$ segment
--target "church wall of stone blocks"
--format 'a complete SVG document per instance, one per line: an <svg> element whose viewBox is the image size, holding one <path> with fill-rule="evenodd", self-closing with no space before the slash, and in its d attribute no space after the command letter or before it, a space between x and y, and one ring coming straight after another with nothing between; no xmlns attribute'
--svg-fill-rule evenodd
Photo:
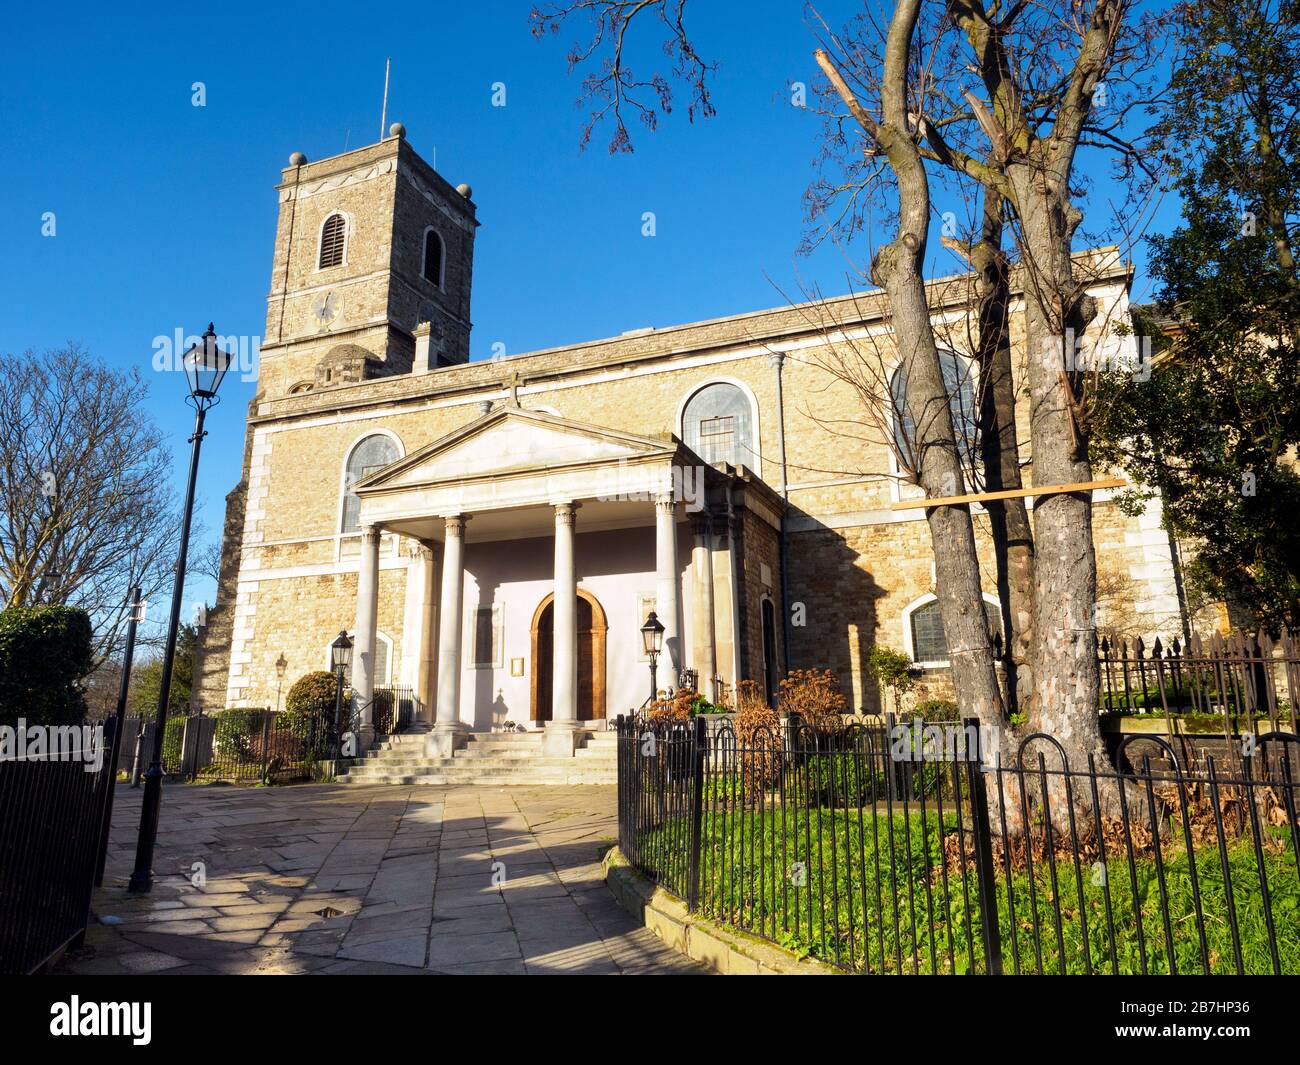
<svg viewBox="0 0 1300 1065"><path fill-rule="evenodd" d="M205 635L198 688L204 709L275 705L275 659L284 654L290 679L327 665L327 646L340 630L363 631L375 647L366 682L411 687L434 716L449 699L466 729L539 724L575 669L579 719L602 720L641 705L649 684L638 631L648 609L672 613L670 666L697 670L701 690L746 679L770 689L789 668L832 668L856 711L879 708L865 659L875 643L911 654L938 695L948 674L933 592L933 560L923 510L892 508L918 491L899 480L890 449L861 415L861 396L826 369L833 353L849 350L887 381L896 361L883 300L869 293L655 329L497 360L470 360L470 277L477 213L469 186L452 187L417 155L400 130L379 144L312 164L296 156L279 183L280 207L258 391L249 411L244 479L230 497L218 600ZM1100 491L1094 509L1103 597L1100 618L1152 634L1176 629L1178 612L1169 546L1156 509L1129 519ZM1112 249L1090 253L1100 331L1127 315L1128 270ZM943 336L966 368L969 285L958 277L931 283L931 303ZM576 621L546 605L553 590L568 589L556 549L572 550L579 607ZM976 513L989 602L997 605L987 519ZM1023 369L1023 304L1012 304L1013 353ZM692 500L664 498L683 480L699 489ZM448 588L447 565L465 577ZM1028 410L1020 410L1021 437L1027 440Z"/></svg>

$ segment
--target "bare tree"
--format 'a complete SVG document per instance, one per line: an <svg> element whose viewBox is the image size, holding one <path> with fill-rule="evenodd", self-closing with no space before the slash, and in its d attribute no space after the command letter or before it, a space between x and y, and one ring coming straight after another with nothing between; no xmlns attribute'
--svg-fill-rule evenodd
<svg viewBox="0 0 1300 1065"><path fill-rule="evenodd" d="M112 654L129 610L128 589L139 582L146 598L158 593L169 580L178 522L169 482L170 454L162 434L142 407L148 388L137 372L115 372L74 345L44 355L0 356L0 606L77 605L89 612L95 631L96 663Z"/></svg>
<svg viewBox="0 0 1300 1065"><path fill-rule="evenodd" d="M699 56L685 28L686 0L579 0L566 4L551 4L532 10L530 19L535 37L558 33L567 19L587 17L590 32L585 42L573 46L567 55L570 71L600 55L599 68L584 79L580 101L592 108L580 142L585 149L596 126L608 119L615 128L608 146L610 153L633 151L625 115L631 113L651 132L657 127L659 113L671 114L674 101L671 81L657 70L644 78L634 74L627 57L630 30L635 22L657 20L663 29L662 53L670 60L672 78L689 87L688 120L715 115L708 83L717 66Z"/></svg>

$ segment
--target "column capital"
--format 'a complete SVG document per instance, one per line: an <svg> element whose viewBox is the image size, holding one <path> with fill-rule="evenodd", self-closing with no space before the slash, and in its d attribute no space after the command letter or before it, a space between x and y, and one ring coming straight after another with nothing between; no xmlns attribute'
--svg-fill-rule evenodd
<svg viewBox="0 0 1300 1065"><path fill-rule="evenodd" d="M661 511L666 510L675 513L676 501L674 496L670 491L656 496L654 501L656 508Z"/></svg>
<svg viewBox="0 0 1300 1065"><path fill-rule="evenodd" d="M466 523L470 520L470 516L466 515L452 515L444 517L444 526L446 535L450 537L462 537L464 533Z"/></svg>
<svg viewBox="0 0 1300 1065"><path fill-rule="evenodd" d="M557 525L574 526L576 521L576 513L582 504L575 502L560 502L553 505Z"/></svg>
<svg viewBox="0 0 1300 1065"><path fill-rule="evenodd" d="M363 543L377 542L383 531L382 526L378 524L368 524L360 527L359 531L360 537Z"/></svg>
<svg viewBox="0 0 1300 1065"><path fill-rule="evenodd" d="M692 531L696 537L708 537L712 532L714 520L708 510L701 510L689 514Z"/></svg>
<svg viewBox="0 0 1300 1065"><path fill-rule="evenodd" d="M768 358L768 364L779 372L781 370L786 359L785 353L780 351L774 351L769 353Z"/></svg>
<svg viewBox="0 0 1300 1065"><path fill-rule="evenodd" d="M402 554L409 559L423 559L427 561L432 561L434 556L432 544L421 540L408 537L404 538Z"/></svg>

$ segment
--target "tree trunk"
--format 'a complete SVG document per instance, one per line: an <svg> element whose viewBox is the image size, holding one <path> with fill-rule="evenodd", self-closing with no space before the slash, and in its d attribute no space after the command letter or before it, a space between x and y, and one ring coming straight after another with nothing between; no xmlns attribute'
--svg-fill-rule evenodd
<svg viewBox="0 0 1300 1065"><path fill-rule="evenodd" d="M1023 232L1024 258L1031 267L1026 288L1028 354L1033 482L1040 486L1091 481L1087 439L1076 419L1077 390L1073 339L1086 327L1092 308L1074 283L1071 238L1081 216L1069 201L1066 179L1034 159L1009 167ZM1039 496L1033 511L1035 596L1039 618L1032 662L1034 683L1033 728L1057 739L1074 769L1085 769L1090 753L1106 760L1098 720L1099 685L1095 621L1096 571L1092 532L1091 497L1087 492Z"/></svg>
<svg viewBox="0 0 1300 1065"><path fill-rule="evenodd" d="M971 264L974 271L978 309L977 357L981 375L981 448L986 491L1022 488L1019 459L1009 322L1009 266L1002 248L1002 198L994 191L983 189L981 235L971 250ZM1030 713L1033 703L1033 676L1031 659L1035 628L1034 577L1034 544L1024 497L987 501L1005 643L1007 713Z"/></svg>
<svg viewBox="0 0 1300 1065"><path fill-rule="evenodd" d="M882 249L871 266L874 279L885 289L891 312L894 338L907 381L905 400L915 435L910 447L916 459L918 480L928 496L960 495L963 478L947 390L940 365L922 271L929 228L930 201L926 169L910 129L906 106L907 68L920 0L900 0L890 21L881 91L881 123L866 114L827 56L819 50L817 60L851 111L887 156L898 183L899 215L897 238ZM958 704L963 716L976 716L982 724L1001 730L1003 722L1001 696L985 617L973 526L968 505L929 508L927 515L935 560L936 588Z"/></svg>

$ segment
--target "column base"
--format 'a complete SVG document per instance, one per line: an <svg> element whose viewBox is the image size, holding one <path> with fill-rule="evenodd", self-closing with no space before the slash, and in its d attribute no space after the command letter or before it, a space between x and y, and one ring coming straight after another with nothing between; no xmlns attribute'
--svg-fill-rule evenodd
<svg viewBox="0 0 1300 1065"><path fill-rule="evenodd" d="M542 745L543 755L551 757L573 757L578 745L578 733L582 730L578 721L551 721L546 722Z"/></svg>
<svg viewBox="0 0 1300 1065"><path fill-rule="evenodd" d="M431 756L449 758L454 756L455 751L466 746L467 740L467 730L458 722L437 722L427 741L427 750Z"/></svg>
<svg viewBox="0 0 1300 1065"><path fill-rule="evenodd" d="M376 736L376 732L372 724L362 724L357 731L357 752L358 756L363 755L374 746Z"/></svg>

